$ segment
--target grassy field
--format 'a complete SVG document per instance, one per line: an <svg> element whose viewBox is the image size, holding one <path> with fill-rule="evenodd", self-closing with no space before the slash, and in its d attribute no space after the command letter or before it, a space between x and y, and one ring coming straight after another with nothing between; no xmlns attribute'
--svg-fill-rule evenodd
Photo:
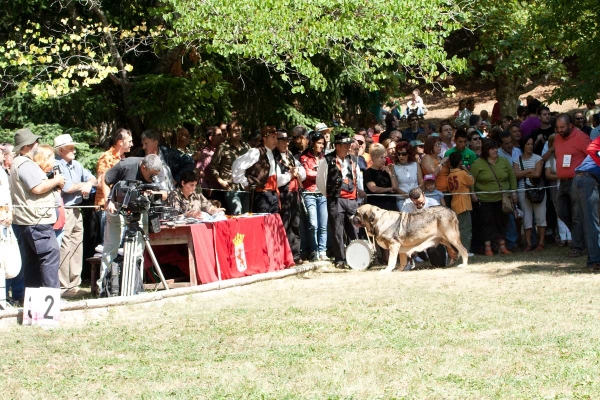
<svg viewBox="0 0 600 400"><path fill-rule="evenodd" d="M583 257L573 262L565 257L566 249L550 248L541 255L520 253L512 256L487 259L478 255L466 269L431 269L385 274L377 272L317 273L189 297L161 304L120 308L99 321L75 323L53 330L16 326L0 330L2 353L0 381L2 398L90 398L115 399L132 398L371 399L398 399L600 398L600 312L599 299L600 275L585 271Z"/></svg>

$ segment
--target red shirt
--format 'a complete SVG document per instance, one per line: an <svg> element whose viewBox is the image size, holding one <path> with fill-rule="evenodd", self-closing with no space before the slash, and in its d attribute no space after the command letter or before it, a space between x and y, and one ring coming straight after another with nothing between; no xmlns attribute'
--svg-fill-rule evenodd
<svg viewBox="0 0 600 400"><path fill-rule="evenodd" d="M319 162L322 157L316 158L313 154L312 150L307 150L301 155L300 160L301 165L305 168L306 173L306 177L303 182L303 186L305 190L312 192L319 191L316 185L317 169Z"/></svg>
<svg viewBox="0 0 600 400"><path fill-rule="evenodd" d="M570 179L574 177L576 168L580 165L587 156L587 148L591 141L590 137L578 129L577 128L573 128L570 135L565 138L558 133L555 137L555 141L554 145L555 149L556 167L556 174L561 179Z"/></svg>
<svg viewBox="0 0 600 400"><path fill-rule="evenodd" d="M600 157L598 156L598 152L600 152L600 136L591 142L587 148L588 155L590 155L593 160L594 160L596 164L600 166Z"/></svg>

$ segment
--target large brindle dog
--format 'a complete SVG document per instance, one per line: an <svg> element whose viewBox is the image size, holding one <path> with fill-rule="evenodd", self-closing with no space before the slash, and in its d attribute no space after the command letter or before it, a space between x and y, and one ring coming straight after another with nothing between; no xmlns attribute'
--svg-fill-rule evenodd
<svg viewBox="0 0 600 400"><path fill-rule="evenodd" d="M447 248L450 256L454 261L457 257L455 248L462 258L463 262L459 267L467 266L468 252L461 243L457 216L451 209L440 206L419 210L413 213L389 211L367 204L358 208L353 221L355 225L366 228L368 235L373 236L378 244L383 248L389 250L388 265L384 272L391 272L395 268L397 259L400 254L400 264L402 268L406 266L408 257L417 252L442 244Z"/></svg>

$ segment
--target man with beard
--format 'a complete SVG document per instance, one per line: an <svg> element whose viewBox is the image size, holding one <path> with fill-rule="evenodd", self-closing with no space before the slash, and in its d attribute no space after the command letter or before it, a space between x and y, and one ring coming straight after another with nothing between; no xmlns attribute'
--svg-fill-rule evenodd
<svg viewBox="0 0 600 400"><path fill-rule="evenodd" d="M572 246L568 257L579 257L582 253L585 247L583 227L581 217L582 213L572 189L572 182L575 175L575 169L580 166L587 156L587 148L591 141L589 136L574 126L572 118L569 114L562 114L557 117L556 124L556 129L557 133L554 144L556 163L556 173L560 181L557 196L557 213L559 217L567 226L570 230L572 235Z"/></svg>

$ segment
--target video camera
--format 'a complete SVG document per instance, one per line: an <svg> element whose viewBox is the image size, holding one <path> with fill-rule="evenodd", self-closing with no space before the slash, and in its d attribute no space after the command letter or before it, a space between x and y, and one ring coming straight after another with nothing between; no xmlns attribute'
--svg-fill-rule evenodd
<svg viewBox="0 0 600 400"><path fill-rule="evenodd" d="M162 206L161 198L161 194L148 194L147 191L156 191L160 190L159 185L155 183L149 184L134 180L119 181L113 189L113 200L120 214L124 216L128 224L138 226L142 213L148 211L148 227L150 232L154 233L161 232L159 214L153 211L153 206L157 204Z"/></svg>

